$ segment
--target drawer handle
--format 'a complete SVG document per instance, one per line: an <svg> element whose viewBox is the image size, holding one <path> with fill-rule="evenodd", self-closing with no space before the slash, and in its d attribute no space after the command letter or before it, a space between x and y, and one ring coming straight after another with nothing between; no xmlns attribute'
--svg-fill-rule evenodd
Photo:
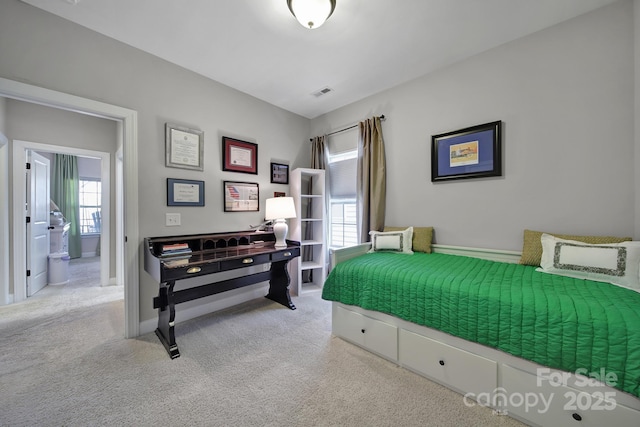
<svg viewBox="0 0 640 427"><path fill-rule="evenodd" d="M581 415L580 415L577 413L573 413L572 416L573 419L577 421L581 421L582 419Z"/></svg>
<svg viewBox="0 0 640 427"><path fill-rule="evenodd" d="M246 258L242 260L242 263L245 264L250 264L254 262L255 261L251 258Z"/></svg>
<svg viewBox="0 0 640 427"><path fill-rule="evenodd" d="M443 360L439 360L439 364L442 366L446 365L445 364L445 361Z"/></svg>
<svg viewBox="0 0 640 427"><path fill-rule="evenodd" d="M197 273L201 271L201 268L199 267L192 267L188 269L187 272L189 274Z"/></svg>
<svg viewBox="0 0 640 427"><path fill-rule="evenodd" d="M365 329L361 329L361 333L365 334L363 333L365 333Z"/></svg>
<svg viewBox="0 0 640 427"><path fill-rule="evenodd" d="M283 256L284 255L286 257L288 257L292 255L292 253L290 252L284 252Z"/></svg>

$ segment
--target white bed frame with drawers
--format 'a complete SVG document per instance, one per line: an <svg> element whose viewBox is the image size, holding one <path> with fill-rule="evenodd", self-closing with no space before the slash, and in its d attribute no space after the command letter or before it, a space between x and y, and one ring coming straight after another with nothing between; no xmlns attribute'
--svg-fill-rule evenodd
<svg viewBox="0 0 640 427"><path fill-rule="evenodd" d="M625 426L640 427L640 399L604 384L613 380L606 372L590 373L584 372L570 373L548 368L501 351L382 313L333 302L332 313L332 333L339 337L460 393L466 404L488 406L498 415L507 415L531 425L550 426ZM517 263L521 252L438 245L433 245L433 252L475 257L497 261ZM369 243L331 251L331 266L366 253L370 249Z"/></svg>

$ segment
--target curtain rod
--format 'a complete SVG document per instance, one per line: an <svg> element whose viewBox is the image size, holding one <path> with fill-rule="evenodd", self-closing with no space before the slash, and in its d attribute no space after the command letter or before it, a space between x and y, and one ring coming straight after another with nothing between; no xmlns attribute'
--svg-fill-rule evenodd
<svg viewBox="0 0 640 427"><path fill-rule="evenodd" d="M355 124L355 125L350 126L342 129L331 132L327 134L326 135L326 136L330 136L335 134L340 133L347 130L352 129L359 126L359 124ZM384 114L380 116L380 120L382 121L386 119L385 118ZM313 138L310 138L310 141L313 141Z"/></svg>

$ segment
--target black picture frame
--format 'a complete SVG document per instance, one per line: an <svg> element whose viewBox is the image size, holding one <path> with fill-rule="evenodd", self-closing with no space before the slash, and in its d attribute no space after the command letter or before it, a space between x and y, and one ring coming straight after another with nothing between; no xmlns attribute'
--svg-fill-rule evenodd
<svg viewBox="0 0 640 427"><path fill-rule="evenodd" d="M232 181L223 181L223 200L224 212L254 212L259 211L259 203L260 199L259 194L259 184L254 182Z"/></svg>
<svg viewBox="0 0 640 427"><path fill-rule="evenodd" d="M431 182L465 179L502 176L502 121L495 121L431 136Z"/></svg>
<svg viewBox="0 0 640 427"><path fill-rule="evenodd" d="M205 206L204 181L196 180L177 179L173 178L167 178L167 206Z"/></svg>
<svg viewBox="0 0 640 427"><path fill-rule="evenodd" d="M222 145L223 171L227 171L254 174L258 174L258 144L245 141L229 137L222 136Z"/></svg>
<svg viewBox="0 0 640 427"><path fill-rule="evenodd" d="M165 166L170 167L201 171L204 171L204 132L199 130L193 129L170 123L165 123Z"/></svg>
<svg viewBox="0 0 640 427"><path fill-rule="evenodd" d="M271 162L271 183L284 184L289 184L289 165Z"/></svg>

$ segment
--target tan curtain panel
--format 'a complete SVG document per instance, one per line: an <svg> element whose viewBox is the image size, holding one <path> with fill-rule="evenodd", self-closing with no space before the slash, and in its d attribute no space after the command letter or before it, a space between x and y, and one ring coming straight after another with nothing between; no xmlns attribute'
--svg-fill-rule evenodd
<svg viewBox="0 0 640 427"><path fill-rule="evenodd" d="M369 230L383 231L385 216L386 186L386 166L385 151L380 117L374 117L359 123L358 152L357 181L357 204L359 224L358 239L360 243L369 241Z"/></svg>
<svg viewBox="0 0 640 427"><path fill-rule="evenodd" d="M311 156L311 168L316 169L325 169L327 160L326 157L325 136L317 136L312 139Z"/></svg>

